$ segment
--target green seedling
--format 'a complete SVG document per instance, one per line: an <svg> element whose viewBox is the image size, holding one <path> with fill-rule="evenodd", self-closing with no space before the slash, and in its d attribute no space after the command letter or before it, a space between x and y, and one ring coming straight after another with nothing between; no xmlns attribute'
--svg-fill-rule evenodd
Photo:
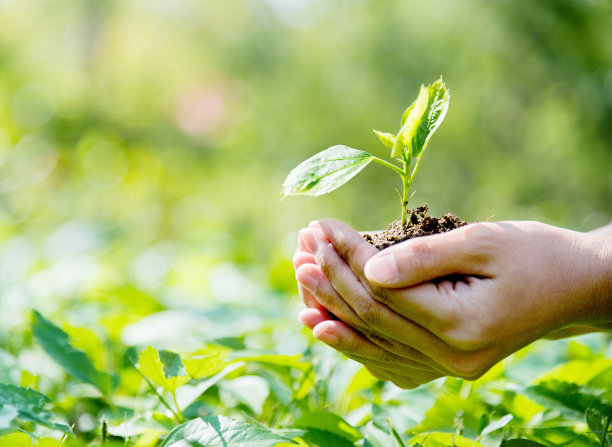
<svg viewBox="0 0 612 447"><path fill-rule="evenodd" d="M431 137L443 120L447 112L449 103L449 93L441 78L429 86L421 86L417 99L407 108L402 117L400 131L395 135L374 130L381 142L391 150L391 155L400 165L386 161L367 152L340 145L333 146L304 161L291 171L282 186L281 196L298 195L318 196L333 191L347 182L373 161L392 170L401 176L402 186L401 203L402 207L401 222L404 227L407 223L407 208L410 197L409 191L420 166L422 157Z"/></svg>

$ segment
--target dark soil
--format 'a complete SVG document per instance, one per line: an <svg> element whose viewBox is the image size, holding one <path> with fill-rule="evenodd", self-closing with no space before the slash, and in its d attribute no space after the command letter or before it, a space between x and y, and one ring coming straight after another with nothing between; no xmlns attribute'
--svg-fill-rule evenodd
<svg viewBox="0 0 612 447"><path fill-rule="evenodd" d="M440 217L427 216L428 206L426 204L413 210L408 210L407 227L401 226L401 221L397 220L390 224L386 230L375 233L367 233L363 235L364 239L380 250L408 239L440 233L443 233L466 225L467 223L450 213Z"/></svg>

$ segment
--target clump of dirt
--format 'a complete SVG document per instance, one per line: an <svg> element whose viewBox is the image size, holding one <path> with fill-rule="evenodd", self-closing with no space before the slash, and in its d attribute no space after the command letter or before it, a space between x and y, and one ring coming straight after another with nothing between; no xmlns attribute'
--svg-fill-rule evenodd
<svg viewBox="0 0 612 447"><path fill-rule="evenodd" d="M467 225L467 222L463 221L456 216L450 213L440 217L427 216L428 204L423 204L425 205L408 211L407 227L403 227L401 221L397 220L390 224L385 231L374 233L367 233L363 236L365 240L380 250L408 239L435 234L442 233Z"/></svg>

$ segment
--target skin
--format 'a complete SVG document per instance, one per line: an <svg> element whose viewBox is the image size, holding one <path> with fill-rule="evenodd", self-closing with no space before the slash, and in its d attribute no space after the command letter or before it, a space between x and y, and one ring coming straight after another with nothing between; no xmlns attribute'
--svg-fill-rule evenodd
<svg viewBox="0 0 612 447"><path fill-rule="evenodd" d="M365 366L378 378L391 381L402 388L412 388L442 376L449 375L472 380L481 376L496 363L519 349L542 337L557 338L591 331L612 329L612 225L589 233L580 233L535 222L475 223L447 233L409 240L380 252L364 240L360 234L342 222L327 219L311 223L309 227L300 231L297 251L293 259L300 294L307 308L299 314L299 321L312 330L315 337Z"/></svg>

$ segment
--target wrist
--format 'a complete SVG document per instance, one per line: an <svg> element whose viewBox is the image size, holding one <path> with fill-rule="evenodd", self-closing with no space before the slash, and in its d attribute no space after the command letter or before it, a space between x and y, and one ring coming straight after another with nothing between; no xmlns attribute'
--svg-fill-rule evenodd
<svg viewBox="0 0 612 447"><path fill-rule="evenodd" d="M574 324L585 324L600 327L606 327L612 323L612 235L602 232L592 232L590 233L575 233L575 238L570 255L575 262L570 268L576 268L577 275L573 275L576 282L573 286L576 296L571 297L576 305L575 314L577 318Z"/></svg>

